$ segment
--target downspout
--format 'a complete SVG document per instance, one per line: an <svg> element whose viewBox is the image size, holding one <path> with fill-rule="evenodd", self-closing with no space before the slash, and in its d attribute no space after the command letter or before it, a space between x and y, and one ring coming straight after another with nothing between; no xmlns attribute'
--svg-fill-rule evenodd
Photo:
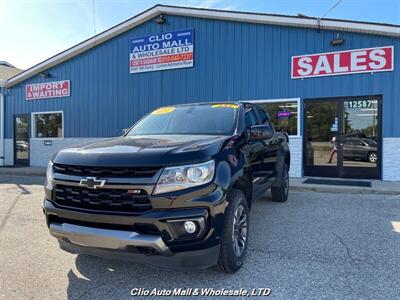
<svg viewBox="0 0 400 300"><path fill-rule="evenodd" d="M4 82L1 82L0 80L0 166L4 166L4 126L5 122L4 119L5 115L4 106L4 96L5 90L2 86Z"/></svg>

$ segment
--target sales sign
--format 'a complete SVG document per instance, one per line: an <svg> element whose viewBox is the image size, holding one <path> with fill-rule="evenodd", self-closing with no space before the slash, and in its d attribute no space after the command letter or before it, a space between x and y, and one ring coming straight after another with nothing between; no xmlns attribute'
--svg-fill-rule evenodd
<svg viewBox="0 0 400 300"><path fill-rule="evenodd" d="M323 76L344 75L348 74L374 72L392 71L394 66L393 59L393 46L386 46L384 47L368 48L342 51L316 54L295 56L292 57L291 75L292 79L312 77Z"/></svg>
<svg viewBox="0 0 400 300"><path fill-rule="evenodd" d="M183 30L169 32L137 38L131 39L130 44L130 73L138 73L162 70L193 67L193 29L185 29Z"/></svg>
<svg viewBox="0 0 400 300"><path fill-rule="evenodd" d="M70 80L62 80L64 81L49 82L30 84L26 85L26 100L30 100L50 98L65 97L70 96Z"/></svg>

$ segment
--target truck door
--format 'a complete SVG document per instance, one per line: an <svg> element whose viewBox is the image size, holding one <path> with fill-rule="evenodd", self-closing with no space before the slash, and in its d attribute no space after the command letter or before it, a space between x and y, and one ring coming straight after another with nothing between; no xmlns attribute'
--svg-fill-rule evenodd
<svg viewBox="0 0 400 300"><path fill-rule="evenodd" d="M269 154L265 145L268 144L268 141L262 140L257 140L253 141L249 141L250 153L250 164L251 170L253 177L253 196L256 197L262 192L264 191L267 184L272 175L271 168L273 167L268 165L269 159L265 156ZM256 106L249 104L244 105L245 111L245 120L246 128L249 132L252 125L260 125L261 122L256 111Z"/></svg>
<svg viewBox="0 0 400 300"><path fill-rule="evenodd" d="M272 138L264 141L263 156L262 167L268 179L274 177L275 175L276 166L278 153L281 141L278 136L274 129L274 134ZM258 114L261 124L267 125L273 129L273 126L267 113L262 109L256 106L256 110Z"/></svg>

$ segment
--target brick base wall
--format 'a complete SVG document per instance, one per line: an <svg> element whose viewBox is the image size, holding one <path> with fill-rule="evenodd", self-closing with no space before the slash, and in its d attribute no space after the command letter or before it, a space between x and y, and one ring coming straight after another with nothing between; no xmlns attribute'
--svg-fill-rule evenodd
<svg viewBox="0 0 400 300"><path fill-rule="evenodd" d="M77 145L80 145L100 140L103 140L103 138L66 138L62 139L47 139L52 141L52 145L44 145L44 140L40 139L31 139L30 144L30 166L38 166L42 167L46 166L48 162L51 158L54 153L65 148ZM14 165L13 139L5 139L5 165Z"/></svg>
<svg viewBox="0 0 400 300"><path fill-rule="evenodd" d="M291 154L291 162L290 171L289 173L290 177L302 177L302 137L300 136L298 137L290 137L289 142L289 146Z"/></svg>
<svg viewBox="0 0 400 300"><path fill-rule="evenodd" d="M5 139L4 142L4 148L5 146L4 153L4 164L7 165L13 165L14 163L14 145L13 147L14 140L12 139Z"/></svg>
<svg viewBox="0 0 400 300"><path fill-rule="evenodd" d="M385 181L400 181L400 137L395 138L383 138L382 153L382 166L383 174L382 179Z"/></svg>

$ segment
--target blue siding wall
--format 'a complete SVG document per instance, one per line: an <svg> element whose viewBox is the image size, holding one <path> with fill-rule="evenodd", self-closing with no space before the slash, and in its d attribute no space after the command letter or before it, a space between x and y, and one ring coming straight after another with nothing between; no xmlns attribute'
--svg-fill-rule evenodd
<svg viewBox="0 0 400 300"><path fill-rule="evenodd" d="M400 67L397 61L400 44L400 39L378 36L353 33L341 33L345 41L344 46L332 47L329 42L336 37L337 32L310 29L231 22L175 16L167 16L167 22L161 26L153 22L148 22L123 34L49 70L53 78L46 79L36 76L10 89L6 95L6 138L12 138L13 114L58 110L64 110L65 137L105 137L119 135L122 128L128 127L144 114L160 106L183 102L236 100L297 97L308 98L371 95L383 95L383 137L400 136L400 86L398 82L400 75ZM391 72L325 77L294 80L290 78L290 56L308 53L317 53L388 45L394 45L395 57L395 70ZM195 46L194 68L134 74L129 74L129 42L130 38L174 30L194 27ZM25 84L71 79L71 97L29 101L25 101Z"/></svg>

